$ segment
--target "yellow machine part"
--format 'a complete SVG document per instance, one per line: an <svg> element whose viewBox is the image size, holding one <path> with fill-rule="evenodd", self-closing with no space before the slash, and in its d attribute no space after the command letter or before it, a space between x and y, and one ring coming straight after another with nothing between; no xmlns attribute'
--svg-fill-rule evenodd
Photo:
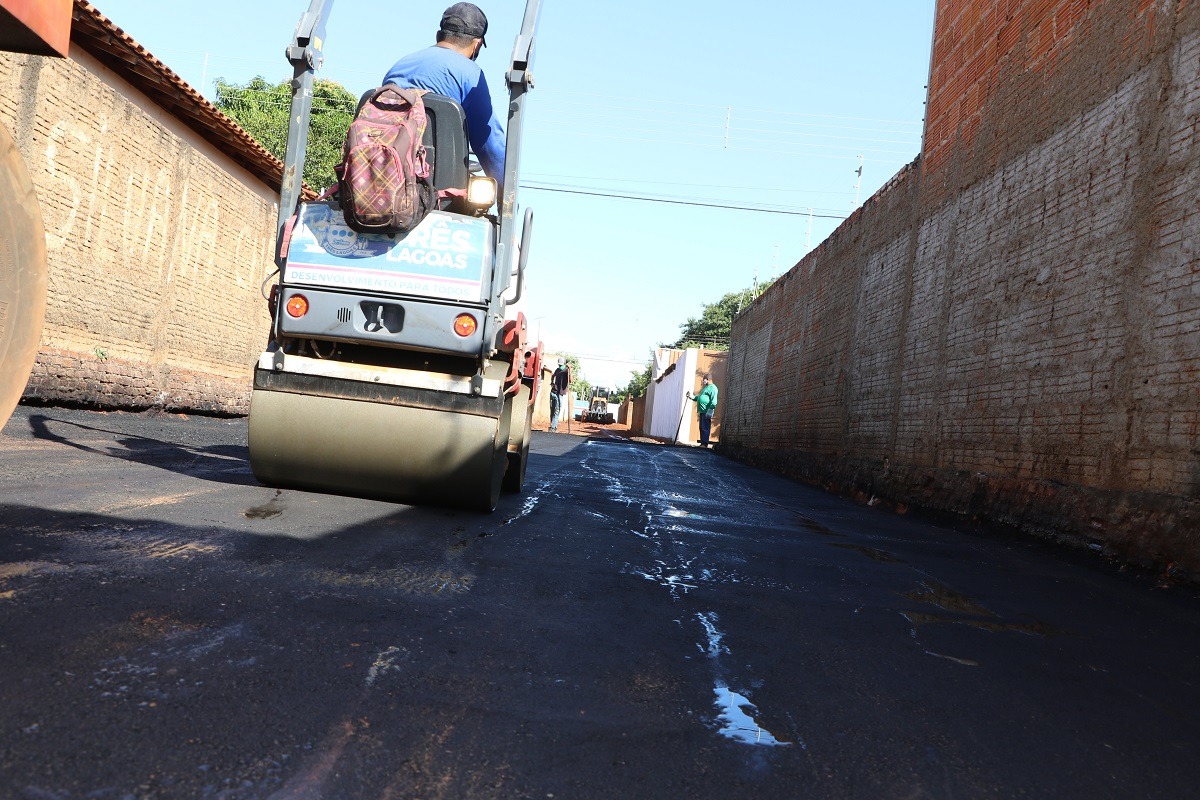
<svg viewBox="0 0 1200 800"><path fill-rule="evenodd" d="M267 485L342 493L409 503L436 504L487 511L495 509L507 465L513 402L505 402L500 418L376 402L258 389L252 393L248 440L250 461L254 476Z"/></svg>
<svg viewBox="0 0 1200 800"><path fill-rule="evenodd" d="M0 124L0 427L7 421L23 392L33 363L37 355L45 309L47 271L44 231L37 198L27 170L14 141L6 129Z"/></svg>

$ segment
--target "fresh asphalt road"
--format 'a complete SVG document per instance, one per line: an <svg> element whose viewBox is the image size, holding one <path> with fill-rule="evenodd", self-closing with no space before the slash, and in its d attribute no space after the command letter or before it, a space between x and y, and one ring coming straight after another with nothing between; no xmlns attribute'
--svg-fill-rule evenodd
<svg viewBox="0 0 1200 800"><path fill-rule="evenodd" d="M1105 798L1195 796L1200 774L1200 601L1195 592L1121 574L1099 556L897 516L739 465L709 451L536 433L525 494L505 496L491 516L262 487L249 474L243 421L22 407L0 437L0 798L688 798Z"/></svg>

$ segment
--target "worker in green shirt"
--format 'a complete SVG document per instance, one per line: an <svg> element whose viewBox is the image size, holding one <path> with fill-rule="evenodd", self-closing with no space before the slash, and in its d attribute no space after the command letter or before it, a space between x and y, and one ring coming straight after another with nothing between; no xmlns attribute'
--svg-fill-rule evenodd
<svg viewBox="0 0 1200 800"><path fill-rule="evenodd" d="M702 376L702 388L698 395L693 396L689 391L687 397L697 403L697 410L699 415L700 445L708 448L712 421L718 401L718 389L711 381L711 376L708 372Z"/></svg>

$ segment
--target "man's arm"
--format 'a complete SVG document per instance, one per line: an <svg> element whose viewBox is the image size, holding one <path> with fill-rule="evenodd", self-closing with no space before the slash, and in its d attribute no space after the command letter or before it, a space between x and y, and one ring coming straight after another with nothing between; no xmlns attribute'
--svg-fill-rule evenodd
<svg viewBox="0 0 1200 800"><path fill-rule="evenodd" d="M478 157L486 174L501 184L504 176L505 154L505 134L500 121L496 118L486 80L481 71L477 84L467 92L462 105L467 118L468 135L472 148Z"/></svg>

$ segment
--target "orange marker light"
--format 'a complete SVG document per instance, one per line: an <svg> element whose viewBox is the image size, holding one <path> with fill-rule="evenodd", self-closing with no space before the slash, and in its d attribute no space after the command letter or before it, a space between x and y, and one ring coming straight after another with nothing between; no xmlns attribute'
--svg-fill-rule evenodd
<svg viewBox="0 0 1200 800"><path fill-rule="evenodd" d="M468 314L464 313L457 316L454 321L453 326L455 333L461 337L469 337L477 330L477 322L475 318Z"/></svg>
<svg viewBox="0 0 1200 800"><path fill-rule="evenodd" d="M289 315L294 318L299 318L304 316L309 310L309 303L303 295L297 294L290 297L286 305L286 310Z"/></svg>

